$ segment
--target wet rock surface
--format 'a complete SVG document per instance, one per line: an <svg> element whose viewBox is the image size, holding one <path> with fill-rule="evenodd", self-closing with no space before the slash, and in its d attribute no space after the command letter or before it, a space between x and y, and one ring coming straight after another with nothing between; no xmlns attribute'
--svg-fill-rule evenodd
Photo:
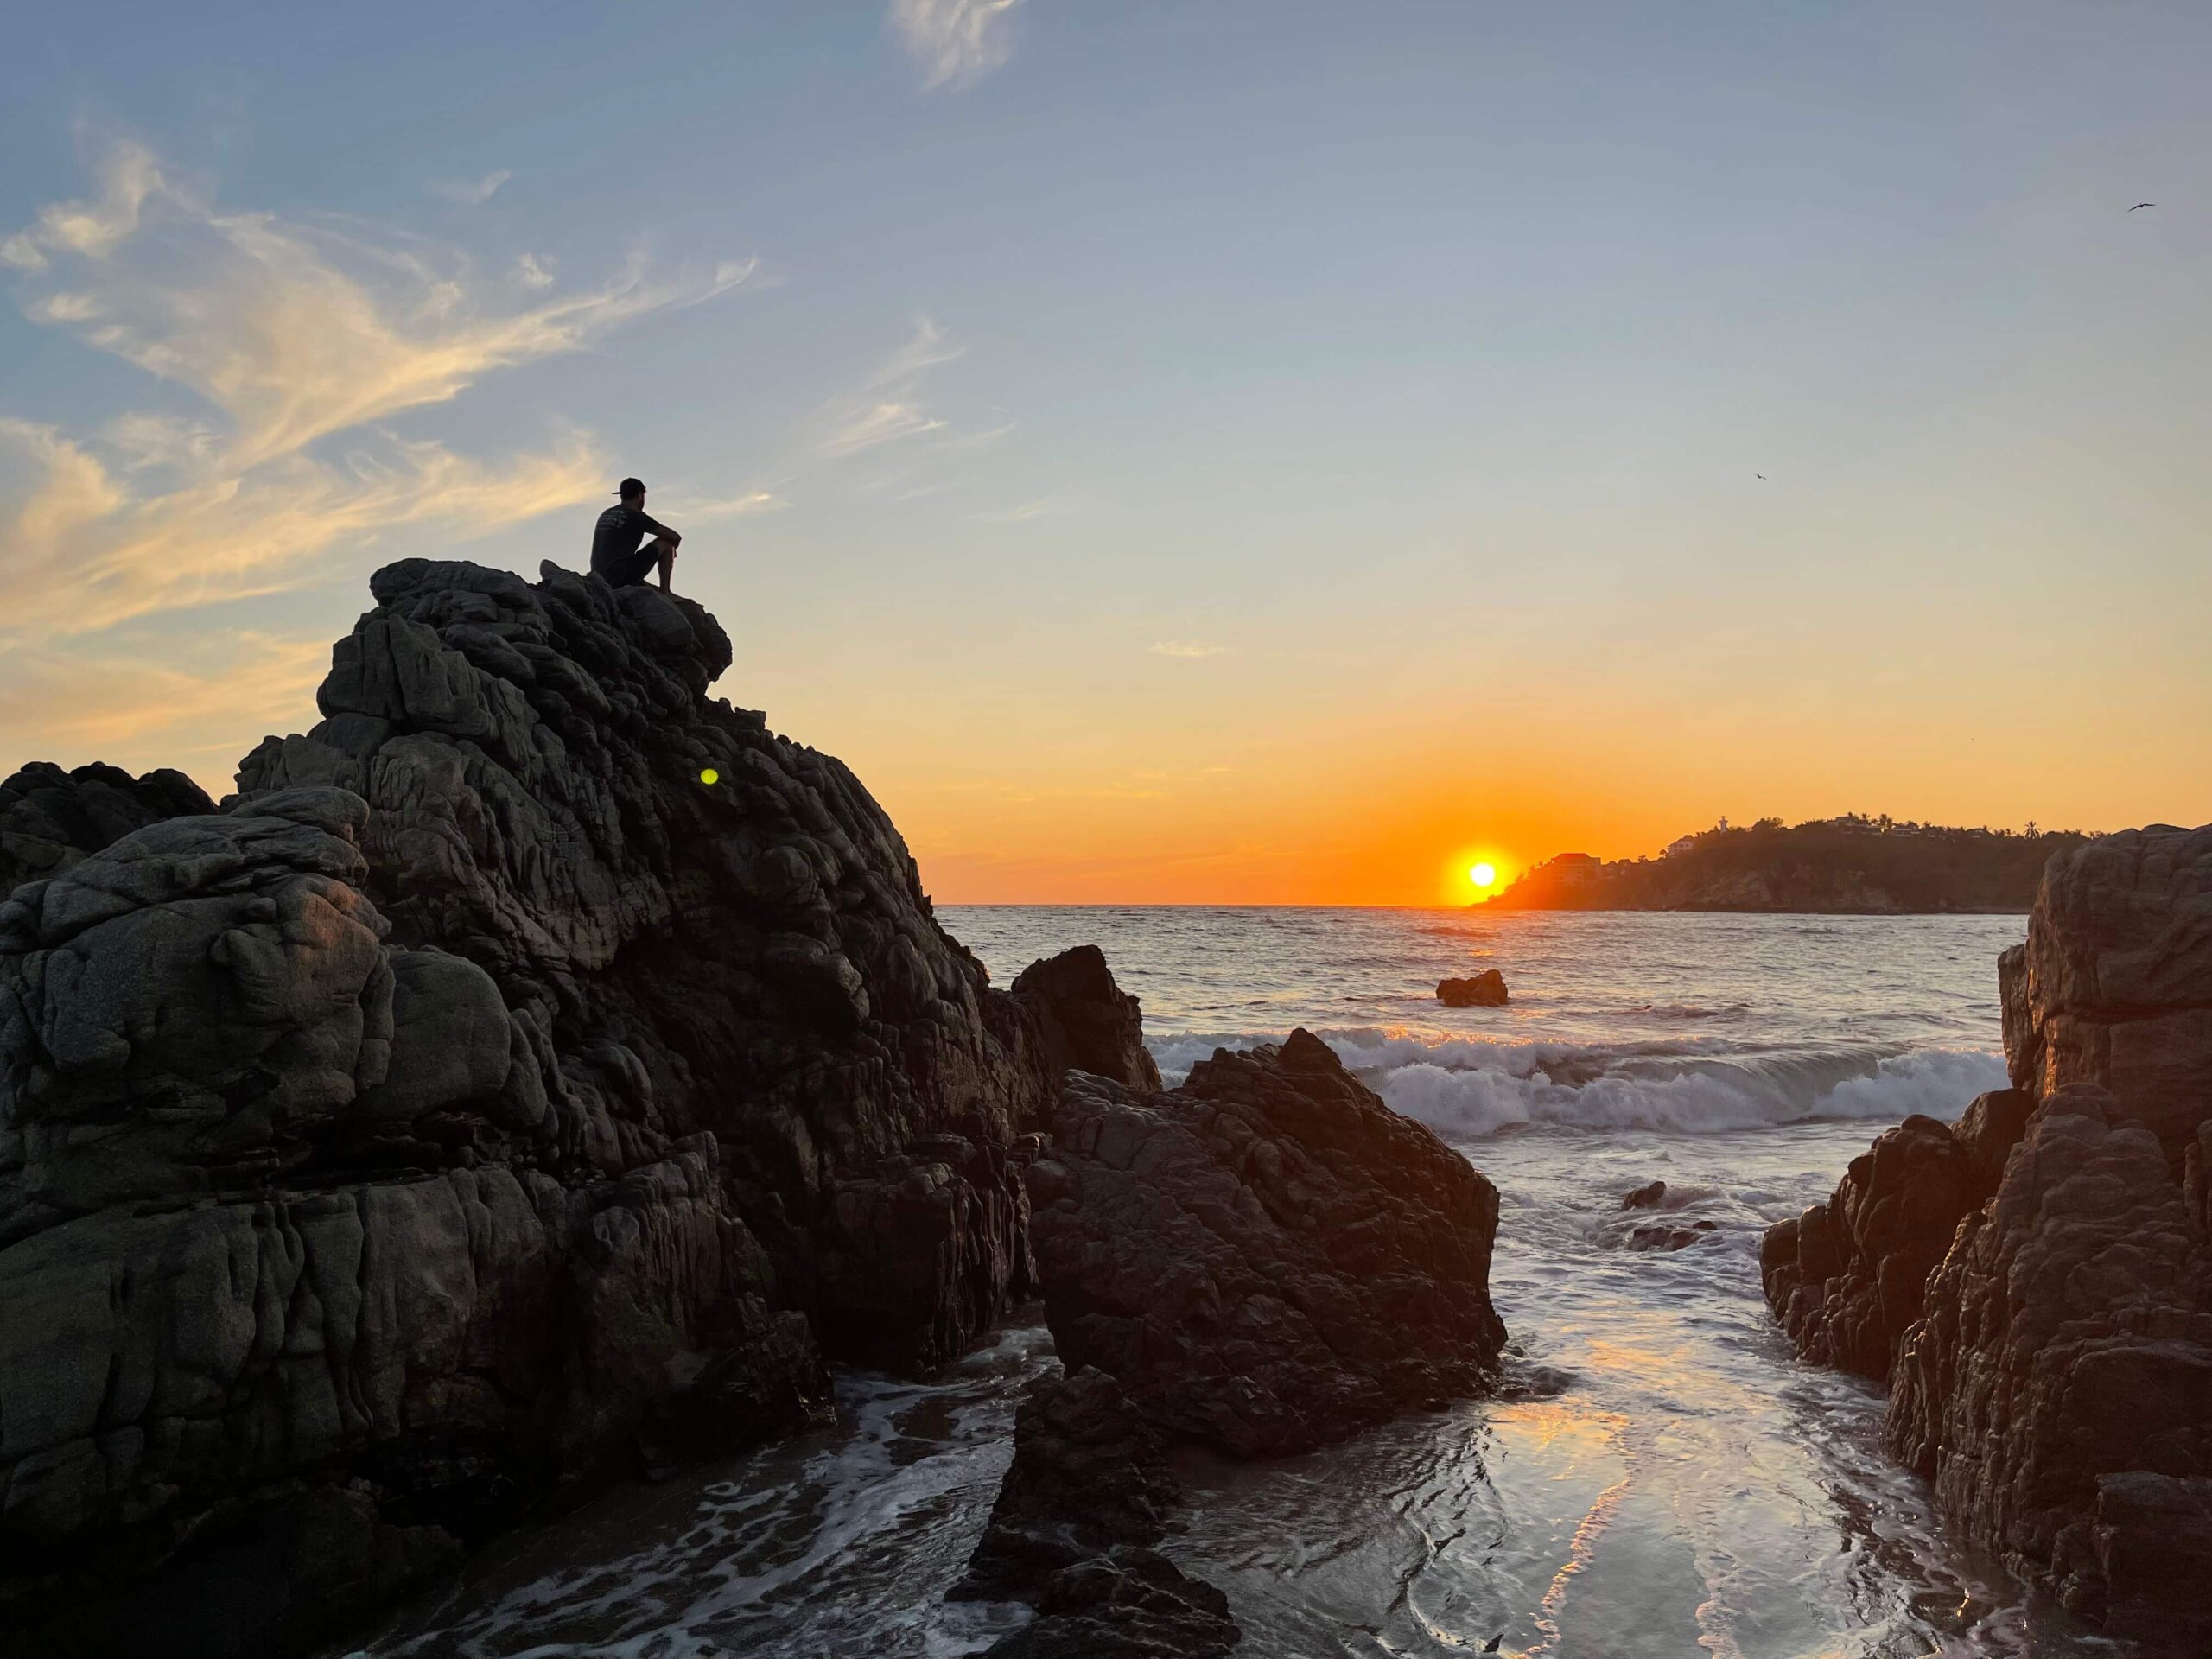
<svg viewBox="0 0 2212 1659"><path fill-rule="evenodd" d="M1886 1382L1903 1333L1920 1317L1928 1275L1946 1254L1960 1221L1994 1192L2005 1156L2024 1131L2031 1101L2009 1089L1980 1096L1955 1128L1917 1114L1885 1133L1849 1168L1830 1199L1770 1229L1761 1244L1761 1277L1767 1297L1802 1357Z"/></svg>
<svg viewBox="0 0 2212 1659"><path fill-rule="evenodd" d="M1183 1573L1154 1548L1166 1534L1176 1490L1163 1465L1161 1437L1137 1412L1116 1382L1092 1367L1033 1383L1018 1410L1014 1457L957 1599L1027 1601L1037 1611L1033 1623L989 1649L1002 1659L1186 1656L1191 1659L1227 1653L1240 1639L1222 1592Z"/></svg>
<svg viewBox="0 0 2212 1659"><path fill-rule="evenodd" d="M2212 1158L2212 830L2156 827L2105 838L2052 858L2030 920L2028 941L1999 960L2005 1044L2015 1089L1983 1096L1954 1128L1917 1117L1885 1134L1852 1166L1833 1200L1769 1230L1761 1259L1768 1297L1805 1356L1888 1381L1885 1448L1933 1482L1940 1511L1967 1537L2108 1632L2177 1652L2203 1652L2212 1637L2212 1217L2205 1173Z"/></svg>
<svg viewBox="0 0 2212 1659"><path fill-rule="evenodd" d="M0 905L0 1628L12 1653L291 1651L415 1584L489 1532L607 1478L788 1433L829 1409L824 1353L925 1369L969 1344L1033 1278L1022 1168L1035 1157L1063 1055L1078 1052L1145 1085L1135 1007L1094 959L1033 969L1034 992L1004 993L937 923L898 832L847 769L704 692L730 660L720 626L691 601L546 569L538 584L478 566L414 560L377 573L374 607L337 646L314 730L260 745L220 813L149 778L149 820L95 846L101 818ZM22 801L68 829L44 773ZM78 773L67 798L101 802L123 785Z"/></svg>
<svg viewBox="0 0 2212 1659"><path fill-rule="evenodd" d="M1438 983L1436 993L1439 1001L1446 1006L1457 1007L1505 1006L1509 1001L1508 988L1501 970L1488 969L1470 977L1447 977Z"/></svg>

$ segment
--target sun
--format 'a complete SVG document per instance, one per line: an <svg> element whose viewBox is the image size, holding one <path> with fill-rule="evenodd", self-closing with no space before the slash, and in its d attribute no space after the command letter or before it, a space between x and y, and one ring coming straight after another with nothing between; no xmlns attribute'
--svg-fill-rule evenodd
<svg viewBox="0 0 2212 1659"><path fill-rule="evenodd" d="M1496 871L1493 864L1485 861L1474 864L1468 872L1469 879L1477 888L1487 889L1495 883Z"/></svg>

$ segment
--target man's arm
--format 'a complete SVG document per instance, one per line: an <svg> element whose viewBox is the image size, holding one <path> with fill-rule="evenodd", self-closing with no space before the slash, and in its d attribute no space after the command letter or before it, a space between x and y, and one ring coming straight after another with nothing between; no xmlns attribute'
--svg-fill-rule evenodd
<svg viewBox="0 0 2212 1659"><path fill-rule="evenodd" d="M672 547L679 546L683 538L680 534L639 511L639 517L645 528Z"/></svg>

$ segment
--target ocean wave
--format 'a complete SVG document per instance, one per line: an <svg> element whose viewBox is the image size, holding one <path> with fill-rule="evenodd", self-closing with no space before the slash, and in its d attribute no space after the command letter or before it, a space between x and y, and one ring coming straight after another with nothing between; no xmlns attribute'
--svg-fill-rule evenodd
<svg viewBox="0 0 2212 1659"><path fill-rule="evenodd" d="M1516 1127L1541 1124L1592 1129L1640 1128L1680 1133L1707 1133L1758 1128L1808 1121L1897 1119L1914 1113L1954 1121L1978 1094L2006 1084L2002 1055L1979 1049L1923 1049L1896 1053L1869 1046L1752 1052L1715 1037L1599 1047L1465 1038L1438 1039L1364 1028L1318 1033L1395 1111L1428 1124L1450 1139L1476 1139ZM1248 1047L1281 1035L1175 1033L1152 1040L1154 1055L1172 1084L1217 1047Z"/></svg>

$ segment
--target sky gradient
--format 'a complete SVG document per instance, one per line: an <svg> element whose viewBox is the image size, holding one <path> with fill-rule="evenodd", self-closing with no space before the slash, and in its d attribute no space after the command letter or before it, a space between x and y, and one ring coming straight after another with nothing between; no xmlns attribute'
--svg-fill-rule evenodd
<svg viewBox="0 0 2212 1659"><path fill-rule="evenodd" d="M1636 855L1715 819L1867 811L1946 822L2097 828L2212 819L2212 421L2204 391L2212 362L2212 10L2201 5L1547 5L795 2L688 6L72 7L40 16L0 76L0 772L31 759L182 766L219 794L256 740L313 723L312 694L377 565L410 554L582 565L593 516L627 472L687 538L677 582L721 615L738 650L719 692L852 765L902 826L940 900L1428 903L1460 897L1476 852L1511 871L1560 849Z"/></svg>

